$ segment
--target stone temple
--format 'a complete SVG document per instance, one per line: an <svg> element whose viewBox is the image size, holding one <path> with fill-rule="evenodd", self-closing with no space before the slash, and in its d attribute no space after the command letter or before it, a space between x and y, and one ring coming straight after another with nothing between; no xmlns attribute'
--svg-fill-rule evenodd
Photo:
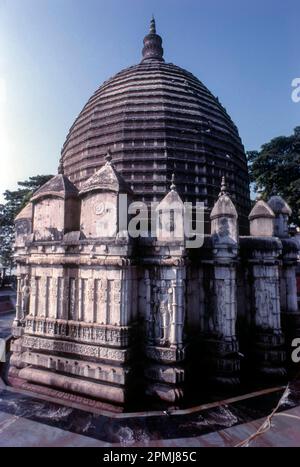
<svg viewBox="0 0 300 467"><path fill-rule="evenodd" d="M295 269L298 251L296 243L288 234L289 207L280 196L273 196L268 203L259 198L251 211L246 156L236 127L221 104L195 76L179 67L164 61L162 43L152 19L149 34L145 36L141 62L122 71L104 83L89 100L71 127L62 151L58 174L35 192L29 203L16 218L16 236L15 251L18 268L18 291L16 316L13 327L14 339L8 379L11 384L39 393L115 410L130 410L138 405L145 408L152 406L181 407L193 402L205 387L241 387L247 380L276 381L287 374L291 339L300 335L300 321L297 300ZM121 206L124 198L149 206L156 201L154 235L132 236L125 229L133 215ZM201 248L188 248L184 225L185 202L204 203L204 239Z"/></svg>

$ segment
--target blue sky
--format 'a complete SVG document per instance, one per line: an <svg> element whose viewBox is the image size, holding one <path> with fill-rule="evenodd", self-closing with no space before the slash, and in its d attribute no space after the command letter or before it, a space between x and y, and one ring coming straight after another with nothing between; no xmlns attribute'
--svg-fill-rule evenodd
<svg viewBox="0 0 300 467"><path fill-rule="evenodd" d="M0 0L0 194L7 188L14 189L18 181L35 174L56 173L60 151L69 128L89 97L102 82L124 68L140 61L143 37L148 31L151 14L155 15L158 33L162 36L166 61L175 63L192 72L218 97L237 125L246 150L257 149L271 138L281 134L290 134L295 126L300 125L300 103L294 103L291 98L291 81L300 75L299 45L300 0L96 0Z"/></svg>

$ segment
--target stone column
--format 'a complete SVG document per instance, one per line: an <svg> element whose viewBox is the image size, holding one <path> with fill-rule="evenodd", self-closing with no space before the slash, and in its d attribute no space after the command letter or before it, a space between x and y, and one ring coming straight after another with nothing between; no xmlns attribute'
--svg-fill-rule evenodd
<svg viewBox="0 0 300 467"><path fill-rule="evenodd" d="M120 326L129 326L133 319L134 312L134 308L135 304L133 303L134 299L133 280L134 275L133 272L133 268L129 260L125 261L124 259L123 263L124 263L120 273L121 275L121 283L120 288L121 286L120 305ZM130 299L127 298L130 297Z"/></svg>
<svg viewBox="0 0 300 467"><path fill-rule="evenodd" d="M212 274L213 286L213 296L211 302L209 330L210 334L206 340L205 345L206 350L210 356L209 369L210 379L215 382L225 385L239 384L240 359L238 353L239 348L236 333L237 308L236 291L236 273L237 245L227 244L220 245L215 244L213 247L213 270Z"/></svg>
<svg viewBox="0 0 300 467"><path fill-rule="evenodd" d="M146 381L146 393L153 400L159 401L159 407L170 407L178 406L183 397L183 384L185 375L184 364L185 351L184 344L185 298L186 265L184 258L171 258L166 259L157 258L157 265L153 257L154 267L149 269L145 278L147 318L147 331L146 354L148 361L145 371Z"/></svg>
<svg viewBox="0 0 300 467"><path fill-rule="evenodd" d="M285 374L283 366L285 359L283 334L281 329L279 275L279 257L281 253L282 243L272 235L281 233L278 227L278 206L273 197L273 202L266 203L259 198L249 215L251 237L243 239L243 253L247 256L252 276L252 328L250 332L249 347L250 359L254 371L266 377L279 377Z"/></svg>
<svg viewBox="0 0 300 467"><path fill-rule="evenodd" d="M17 289L16 308L16 315L13 324L13 326L20 326L22 317L22 296L21 298L22 292L21 293L22 287L22 281L20 271L18 265L17 280Z"/></svg>
<svg viewBox="0 0 300 467"><path fill-rule="evenodd" d="M281 196L275 195L269 199L268 203L275 215L274 227L274 234L281 240L282 246L282 252L280 273L281 303L281 310L282 328L285 334L286 346L286 350L288 354L288 362L293 366L290 356L292 352L291 341L296 337L300 337L300 318L298 310L297 298L296 269L298 250L298 245L293 239L289 238L289 218L292 213L291 208Z"/></svg>
<svg viewBox="0 0 300 467"><path fill-rule="evenodd" d="M171 308L171 321L170 338L170 342L171 346L178 346L180 349L183 345L183 337L185 314L185 269L179 268L176 271L176 279L171 282L172 297L170 306Z"/></svg>
<svg viewBox="0 0 300 467"><path fill-rule="evenodd" d="M13 323L12 330L12 334L14 338L11 343L11 350L13 354L10 361L10 370L13 374L16 370L15 365L22 365L20 358L22 351L22 337L25 331L25 318L29 311L30 283L30 268L23 264L17 262L17 290L16 311L16 315Z"/></svg>
<svg viewBox="0 0 300 467"><path fill-rule="evenodd" d="M154 325L153 320L153 312L151 300L152 300L151 293L151 281L149 275L149 270L145 269L144 275L145 293L145 316L146 320L145 327L145 332L147 341L149 344L153 344L153 335L152 330Z"/></svg>
<svg viewBox="0 0 300 467"><path fill-rule="evenodd" d="M284 340L281 328L280 305L279 278L279 256L281 252L281 242L275 238L254 238L249 243L247 248L250 253L249 263L251 267L253 284L252 289L253 329L250 333L253 335L251 348L252 352L251 358L254 370L260 374L268 378L272 377L277 378L285 375L284 362L285 364Z"/></svg>

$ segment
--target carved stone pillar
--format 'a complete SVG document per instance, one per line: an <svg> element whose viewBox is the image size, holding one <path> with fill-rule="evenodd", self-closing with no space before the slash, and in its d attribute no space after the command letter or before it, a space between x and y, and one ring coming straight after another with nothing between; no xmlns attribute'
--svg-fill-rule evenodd
<svg viewBox="0 0 300 467"><path fill-rule="evenodd" d="M249 263L251 268L253 284L252 285L252 325L253 329L251 335L253 335L251 350L251 358L255 372L267 377L282 377L286 373L283 367L285 360L284 343L284 339L281 327L280 304L279 279L279 256L281 252L281 242L275 238L254 238L248 244L248 250L250 253Z"/></svg>
<svg viewBox="0 0 300 467"><path fill-rule="evenodd" d="M17 289L16 308L16 315L13 324L13 326L20 326L22 317L22 280L20 272L18 266L17 279Z"/></svg>
<svg viewBox="0 0 300 467"><path fill-rule="evenodd" d="M178 346L180 349L184 344L184 340L183 335L184 331L185 311L185 273L186 275L185 269L177 269L177 279L171 282L172 295L171 308L171 319L170 342L171 346Z"/></svg>
<svg viewBox="0 0 300 467"><path fill-rule="evenodd" d="M185 301L185 290L186 268L184 259L175 259L169 260L169 265L154 267L147 271L145 279L146 301L146 340L146 354L148 361L145 371L147 389L146 393L153 400L157 400L169 407L178 405L183 397L184 368L183 363L185 354L184 341Z"/></svg>
<svg viewBox="0 0 300 467"><path fill-rule="evenodd" d="M213 293L210 303L210 314L208 326L209 332L205 340L205 352L207 357L208 369L208 373L211 381L219 383L223 385L232 385L239 384L240 361L238 352L239 348L236 333L237 308L236 291L236 273L237 245L219 245L215 244L213 247Z"/></svg>
<svg viewBox="0 0 300 467"><path fill-rule="evenodd" d="M39 285L38 287L39 278L34 275L32 275L31 278L31 287L30 306L29 313L31 316L35 316L37 315L38 307Z"/></svg>
<svg viewBox="0 0 300 467"><path fill-rule="evenodd" d="M145 295L145 319L146 337L147 341L149 344L153 344L153 331L152 331L154 324L153 311L151 301L151 280L149 276L149 271L147 268L144 273Z"/></svg>

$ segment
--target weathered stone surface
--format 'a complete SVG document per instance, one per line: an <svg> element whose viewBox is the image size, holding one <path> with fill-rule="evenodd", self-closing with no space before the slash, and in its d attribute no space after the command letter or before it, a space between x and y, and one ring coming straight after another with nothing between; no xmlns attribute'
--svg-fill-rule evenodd
<svg viewBox="0 0 300 467"><path fill-rule="evenodd" d="M78 195L78 191L74 185L63 175L57 175L51 179L35 192L31 200L33 207L33 232L35 241L61 241L65 233L79 229L79 219L80 209Z"/></svg>
<svg viewBox="0 0 300 467"><path fill-rule="evenodd" d="M32 232L33 216L33 207L32 203L28 203L15 218L15 240L16 246L20 247L21 246L25 246L26 241L28 240Z"/></svg>
<svg viewBox="0 0 300 467"><path fill-rule="evenodd" d="M255 236L273 236L274 232L274 220L275 216L272 210L268 204L262 200L258 200L255 204L249 215L250 225L250 235Z"/></svg>
<svg viewBox="0 0 300 467"><path fill-rule="evenodd" d="M158 205L156 208L156 212L157 216L156 221L156 236L159 241L184 241L185 233L185 228L184 224L185 218L185 212L184 205L174 186Z"/></svg>
<svg viewBox="0 0 300 467"><path fill-rule="evenodd" d="M124 391L119 387L114 387L110 385L96 383L89 381L81 380L77 378L76 379L65 375L56 374L52 372L44 371L33 368L24 368L18 371L18 377L27 381L62 389L67 392L73 392L92 397L124 405L125 397Z"/></svg>
<svg viewBox="0 0 300 467"><path fill-rule="evenodd" d="M280 238L286 238L289 236L288 229L288 219L291 214L291 210L286 202L282 197L277 195L278 196L273 196L269 199L268 203L275 215L274 226L274 235Z"/></svg>
<svg viewBox="0 0 300 467"><path fill-rule="evenodd" d="M132 194L132 190L121 175L116 171L110 161L107 161L105 165L94 173L91 177L82 184L80 192L80 197L87 193L96 192L105 192L127 193Z"/></svg>
<svg viewBox="0 0 300 467"><path fill-rule="evenodd" d="M220 195L212 212L212 235L205 237L203 247L198 251L188 252L185 248L184 237L164 239L142 239L134 244L130 238L119 238L116 234L117 219L110 215L108 221L114 230L112 237L104 237L95 229L91 238L83 229L65 233L61 241L52 238L42 243L35 238L16 246L18 266L18 281L17 310L13 331L16 341L12 346L11 373L12 381L22 381L41 391L51 387L100 400L104 403L127 407L133 381L140 381L149 397L171 405L180 405L187 389L186 382L198 381L198 372L203 370L203 377L214 384L230 386L240 383L240 364L238 321L241 316L250 336L251 346L246 348L246 361L250 361L254 372L269 378L282 377L285 373L285 353L281 319L287 337L290 327L300 322L296 299L295 266L298 250L294 240L265 236L237 237L237 213L223 183ZM85 211L86 221L93 228L97 213L84 204L89 197L108 197L116 202L120 192L93 190L82 195L78 213ZM170 205L175 199L178 209L173 221L179 222L183 233L184 206L174 187L159 206L159 213L170 214ZM191 353L186 350L198 338L200 353L195 346L195 362L190 366ZM268 214L272 220L271 211L259 205L253 216ZM62 197L54 198L47 194L39 200L59 199L63 207L67 200ZM136 364L144 366L143 376L135 377ZM250 307L244 311L246 296ZM247 280L240 281L241 273ZM227 227L224 231L224 219Z"/></svg>

